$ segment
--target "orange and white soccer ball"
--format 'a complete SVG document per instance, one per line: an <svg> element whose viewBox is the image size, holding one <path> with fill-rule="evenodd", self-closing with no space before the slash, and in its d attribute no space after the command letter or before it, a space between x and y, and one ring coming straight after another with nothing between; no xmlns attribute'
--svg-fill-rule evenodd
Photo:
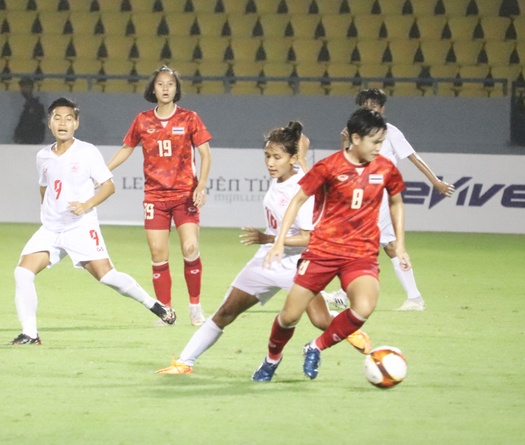
<svg viewBox="0 0 525 445"><path fill-rule="evenodd" d="M366 357L364 363L364 373L367 380L373 385L380 388L389 388L398 384L403 381L407 373L407 362L401 350L395 347L389 346L381 346L372 350Z"/></svg>

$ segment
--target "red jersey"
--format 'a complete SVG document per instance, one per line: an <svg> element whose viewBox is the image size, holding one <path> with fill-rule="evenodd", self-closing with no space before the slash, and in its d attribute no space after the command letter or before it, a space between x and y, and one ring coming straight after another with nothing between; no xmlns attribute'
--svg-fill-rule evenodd
<svg viewBox="0 0 525 445"><path fill-rule="evenodd" d="M379 154L371 163L358 166L351 163L345 158L343 151L339 151L315 164L299 182L303 191L308 195L316 195L316 224L307 249L303 254L303 258L308 258L308 253L327 258L370 258L377 257L379 249L380 230L378 226L378 215L385 188L390 196L399 193L405 188L401 174L391 161Z"/></svg>
<svg viewBox="0 0 525 445"><path fill-rule="evenodd" d="M123 142L130 147L135 147L141 142L144 156L145 197L152 200L163 201L182 199L194 190L197 184L195 157L195 147L203 144L211 139L210 134L197 113L177 106L175 113L170 118L164 119L158 118L153 109L138 114L128 131Z"/></svg>

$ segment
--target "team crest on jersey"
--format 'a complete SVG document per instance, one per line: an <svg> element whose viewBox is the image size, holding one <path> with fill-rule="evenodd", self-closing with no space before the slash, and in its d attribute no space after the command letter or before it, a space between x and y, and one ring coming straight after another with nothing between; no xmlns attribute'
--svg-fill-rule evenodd
<svg viewBox="0 0 525 445"><path fill-rule="evenodd" d="M185 128L183 127L172 127L172 134L181 135L183 135L185 132Z"/></svg>
<svg viewBox="0 0 525 445"><path fill-rule="evenodd" d="M370 174L369 177L369 184L383 184L383 175L381 174Z"/></svg>
<svg viewBox="0 0 525 445"><path fill-rule="evenodd" d="M147 131L147 133L151 134L155 132L155 129L153 128L148 128Z"/></svg>
<svg viewBox="0 0 525 445"><path fill-rule="evenodd" d="M79 164L77 163L73 163L72 165L71 163L70 169L71 173L78 173L79 169Z"/></svg>
<svg viewBox="0 0 525 445"><path fill-rule="evenodd" d="M349 178L349 176L344 174L342 175L337 176L337 179L341 182L347 181Z"/></svg>

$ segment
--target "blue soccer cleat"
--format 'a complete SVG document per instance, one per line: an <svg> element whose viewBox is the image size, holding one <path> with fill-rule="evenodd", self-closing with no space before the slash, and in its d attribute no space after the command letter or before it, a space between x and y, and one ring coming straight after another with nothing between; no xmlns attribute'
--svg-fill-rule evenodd
<svg viewBox="0 0 525 445"><path fill-rule="evenodd" d="M305 358L304 359L303 370L306 375L311 379L315 379L318 374L318 369L320 365L321 361L321 357L320 356L321 352L319 349L311 347L309 342L304 347L303 353Z"/></svg>
<svg viewBox="0 0 525 445"><path fill-rule="evenodd" d="M256 370L252 376L252 380L260 382L270 382L277 368L282 360L282 356L277 363L273 364L268 362L266 357L260 367Z"/></svg>

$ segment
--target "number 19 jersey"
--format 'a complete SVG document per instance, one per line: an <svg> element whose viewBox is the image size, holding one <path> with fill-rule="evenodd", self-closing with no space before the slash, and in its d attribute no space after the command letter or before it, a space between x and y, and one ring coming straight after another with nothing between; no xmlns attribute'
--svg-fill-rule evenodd
<svg viewBox="0 0 525 445"><path fill-rule="evenodd" d="M195 157L195 147L199 146L210 140L211 136L204 124L196 112L182 108L177 106L173 115L166 119L160 119L156 114L154 109L139 113L133 122L126 135L123 142L130 147L135 147L140 143L142 147L144 159L145 193L145 199L153 201L165 201L185 199L194 189L197 184Z"/></svg>

